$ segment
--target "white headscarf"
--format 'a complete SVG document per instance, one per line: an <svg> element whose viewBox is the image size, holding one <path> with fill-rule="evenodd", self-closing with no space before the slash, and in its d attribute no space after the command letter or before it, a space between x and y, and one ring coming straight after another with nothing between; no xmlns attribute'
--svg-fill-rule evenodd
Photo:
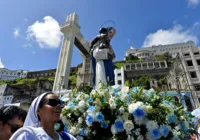
<svg viewBox="0 0 200 140"><path fill-rule="evenodd" d="M37 112L39 104L41 100L46 94L50 93L51 92L47 92L45 93L44 93L39 96L35 98L30 107L24 123L24 127L25 126L40 127L41 126L40 123L39 118L38 120Z"/></svg>

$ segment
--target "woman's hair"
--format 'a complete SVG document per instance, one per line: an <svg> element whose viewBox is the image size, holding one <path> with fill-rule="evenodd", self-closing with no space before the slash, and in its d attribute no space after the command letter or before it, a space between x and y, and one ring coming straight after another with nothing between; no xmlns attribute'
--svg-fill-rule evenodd
<svg viewBox="0 0 200 140"><path fill-rule="evenodd" d="M0 121L4 122L2 123L5 124L10 120L11 120L15 117L19 117L20 120L24 122L27 114L27 112L21 108L16 106L7 106L0 108Z"/></svg>
<svg viewBox="0 0 200 140"><path fill-rule="evenodd" d="M46 104L48 100L47 100L46 96L50 94L55 94L51 92L50 92L48 93L42 97L42 98L38 106L38 109L40 109Z"/></svg>
<svg viewBox="0 0 200 140"><path fill-rule="evenodd" d="M50 92L48 93L42 97L42 100L41 98L40 102L38 106L38 109L40 109L46 104L48 100L47 100L46 96L50 94L55 94L51 92ZM40 119L40 117L38 116L39 121Z"/></svg>

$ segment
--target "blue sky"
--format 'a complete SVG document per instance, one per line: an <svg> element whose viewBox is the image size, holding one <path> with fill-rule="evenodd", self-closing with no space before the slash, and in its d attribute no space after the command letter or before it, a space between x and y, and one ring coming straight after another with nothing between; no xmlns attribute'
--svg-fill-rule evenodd
<svg viewBox="0 0 200 140"><path fill-rule="evenodd" d="M128 0L124 1L120 0L103 0L99 1L95 0L61 0L57 1L53 0L36 0L32 1L22 0L1 0L0 3L0 55L2 62L2 65L0 61L0 67L4 66L10 69L17 69L38 70L56 68L59 54L61 41L62 37L59 32L59 26L65 22L67 15L74 12L78 14L82 33L87 40L93 39L98 33L98 31L102 24L107 20L112 20L115 22L115 26L117 33L111 42L117 56L116 60L122 60L125 54L125 52L131 45L137 48L142 47L147 47L152 45L176 43L192 40L199 46L200 32L200 0ZM72 65L73 66L83 62L78 50L74 47ZM53 32L53 35L48 36L48 32Z"/></svg>

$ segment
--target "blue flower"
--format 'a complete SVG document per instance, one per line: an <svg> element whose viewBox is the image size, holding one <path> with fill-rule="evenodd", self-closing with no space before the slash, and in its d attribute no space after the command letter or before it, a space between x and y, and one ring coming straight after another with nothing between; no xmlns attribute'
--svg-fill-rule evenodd
<svg viewBox="0 0 200 140"><path fill-rule="evenodd" d="M162 136L167 137L169 133L169 130L167 126L166 125L162 125L160 128L160 133L161 131Z"/></svg>
<svg viewBox="0 0 200 140"><path fill-rule="evenodd" d="M126 93L121 96L121 101L126 102L124 103L129 103L131 100L130 94Z"/></svg>
<svg viewBox="0 0 200 140"><path fill-rule="evenodd" d="M90 103L94 102L93 101L92 98L89 98L87 101Z"/></svg>
<svg viewBox="0 0 200 140"><path fill-rule="evenodd" d="M140 87L135 87L131 90L136 93L140 90Z"/></svg>
<svg viewBox="0 0 200 140"><path fill-rule="evenodd" d="M144 118L145 114L144 110L140 108L137 108L137 109L133 111L133 116L138 119L140 118Z"/></svg>
<svg viewBox="0 0 200 140"><path fill-rule="evenodd" d="M87 136L87 132L86 128L82 128L80 131L80 135L85 136Z"/></svg>
<svg viewBox="0 0 200 140"><path fill-rule="evenodd" d="M168 118L167 119L169 124L175 123L173 124L175 124L177 120L177 116L173 114L172 115L168 115Z"/></svg>
<svg viewBox="0 0 200 140"><path fill-rule="evenodd" d="M151 137L154 139L159 139L161 136L160 132L158 128L156 128L152 130L151 133Z"/></svg>
<svg viewBox="0 0 200 140"><path fill-rule="evenodd" d="M173 140L180 140L178 136L176 134L173 138Z"/></svg>
<svg viewBox="0 0 200 140"><path fill-rule="evenodd" d="M70 102L67 106L67 107L72 108L76 107L75 106L75 104L71 103Z"/></svg>
<svg viewBox="0 0 200 140"><path fill-rule="evenodd" d="M115 129L117 132L121 132L124 131L123 122L122 120L116 120L114 125Z"/></svg>
<svg viewBox="0 0 200 140"><path fill-rule="evenodd" d="M186 122L181 122L179 123L179 127L181 130L186 131L188 130L188 126L186 125ZM189 124L188 124L189 125Z"/></svg>
<svg viewBox="0 0 200 140"><path fill-rule="evenodd" d="M108 128L108 123L106 121L102 121L100 125L101 125L102 128Z"/></svg>
<svg viewBox="0 0 200 140"><path fill-rule="evenodd" d="M94 118L90 115L88 115L86 119L87 123L92 124L94 120Z"/></svg>
<svg viewBox="0 0 200 140"><path fill-rule="evenodd" d="M114 96L119 96L119 92L114 92Z"/></svg>
<svg viewBox="0 0 200 140"><path fill-rule="evenodd" d="M98 122L102 122L104 120L104 116L101 112L97 112L96 115L96 119Z"/></svg>
<svg viewBox="0 0 200 140"><path fill-rule="evenodd" d="M89 112L94 112L95 110L95 106L89 106L88 110L86 111Z"/></svg>

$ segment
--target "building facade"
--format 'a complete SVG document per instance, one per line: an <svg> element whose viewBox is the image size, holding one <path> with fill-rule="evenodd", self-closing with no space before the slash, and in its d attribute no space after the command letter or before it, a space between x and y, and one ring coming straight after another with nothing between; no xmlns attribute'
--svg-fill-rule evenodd
<svg viewBox="0 0 200 140"><path fill-rule="evenodd" d="M27 73L27 78L33 78L46 77L55 76L56 70L57 69L48 69L50 70L45 70L35 71L31 71Z"/></svg>
<svg viewBox="0 0 200 140"><path fill-rule="evenodd" d="M0 80L14 80L18 78L25 78L27 75L28 71L26 70L10 70L6 68L0 68Z"/></svg>
<svg viewBox="0 0 200 140"><path fill-rule="evenodd" d="M200 98L200 49L197 47L193 48L190 48L182 50L180 50L178 54L175 62L173 67L171 69L168 78L168 82L169 88L172 88L180 90L182 89L191 91L195 102L196 106L199 104Z"/></svg>
<svg viewBox="0 0 200 140"><path fill-rule="evenodd" d="M143 59L147 58L151 56L159 55L163 54L167 52L169 52L170 56L171 54L173 58L175 58L177 53L181 50L182 50L195 47L195 45L193 41L188 41L188 42L172 44L164 45L154 45L150 47L140 48L135 48L131 46L126 52L126 56L129 56L127 55L131 54L138 57L138 58Z"/></svg>

